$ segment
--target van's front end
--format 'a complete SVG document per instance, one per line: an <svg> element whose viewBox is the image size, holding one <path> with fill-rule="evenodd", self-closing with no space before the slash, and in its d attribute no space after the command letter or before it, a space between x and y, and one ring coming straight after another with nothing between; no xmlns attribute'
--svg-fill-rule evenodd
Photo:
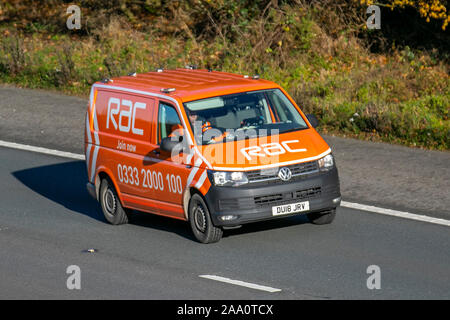
<svg viewBox="0 0 450 320"><path fill-rule="evenodd" d="M276 167L272 170L271 174L262 173L262 170L253 170L242 172L216 171L212 170L208 172L212 185L205 197L211 212L211 217L217 226L234 226L259 221L282 217L294 214L307 214L311 221L317 223L329 223L333 220L336 208L341 200L338 173L332 154L330 153L318 160L313 160L296 164ZM232 176L240 178L235 181Z"/></svg>
<svg viewBox="0 0 450 320"><path fill-rule="evenodd" d="M211 186L204 196L214 225L222 227L231 227L253 222L290 216L296 214L306 214L313 223L320 224L332 223L341 200L338 172L335 160L328 145L313 127L311 123L283 89L276 87L262 90L241 92L197 100L184 103L184 108L188 116L198 149L209 165L208 176Z"/></svg>

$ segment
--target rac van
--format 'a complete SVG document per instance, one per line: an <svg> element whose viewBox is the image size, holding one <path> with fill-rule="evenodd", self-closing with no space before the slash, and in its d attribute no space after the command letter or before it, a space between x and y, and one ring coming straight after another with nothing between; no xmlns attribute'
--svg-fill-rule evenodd
<svg viewBox="0 0 450 320"><path fill-rule="evenodd" d="M314 115L305 115L296 103L283 88L273 82L250 76L187 67L118 77L97 82L92 86L86 118L85 139L85 152L88 178L87 189L92 196L98 200L106 220L113 225L128 223L128 214L133 210L189 221L194 236L199 242L210 243L220 241L224 229L239 227L243 224L304 214L313 224L327 224L332 223L341 200L338 173L331 149L315 129L318 123Z"/></svg>

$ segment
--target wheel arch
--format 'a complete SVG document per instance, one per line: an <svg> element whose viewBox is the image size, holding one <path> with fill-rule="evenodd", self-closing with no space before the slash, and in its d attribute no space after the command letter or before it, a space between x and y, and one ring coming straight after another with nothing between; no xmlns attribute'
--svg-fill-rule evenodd
<svg viewBox="0 0 450 320"><path fill-rule="evenodd" d="M201 196L205 202L206 205L208 206L207 202L203 194L199 190L192 186L193 187L186 188L183 195L183 207L186 220L187 221L189 221L189 205L191 197L195 194L197 194Z"/></svg>
<svg viewBox="0 0 450 320"><path fill-rule="evenodd" d="M109 179L112 183L116 191L120 201L123 207L123 202L121 192L116 181L115 182L114 176L111 171L107 168L102 166L97 169L97 173L95 177L95 188L96 192L97 200L99 200L100 190L101 180L105 178Z"/></svg>

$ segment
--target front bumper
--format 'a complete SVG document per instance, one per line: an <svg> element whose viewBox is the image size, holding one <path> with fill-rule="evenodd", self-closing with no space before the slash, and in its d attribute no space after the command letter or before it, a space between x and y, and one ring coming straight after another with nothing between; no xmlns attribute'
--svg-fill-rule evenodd
<svg viewBox="0 0 450 320"><path fill-rule="evenodd" d="M320 172L302 177L292 182L281 182L281 180L275 180L268 183L251 183L237 187L217 187L212 185L205 197L214 225L219 226L227 226L231 227L247 223L261 221L270 219L287 217L293 215L272 216L272 207L287 204L308 201L310 209L308 211L296 213L301 214L324 211L336 208L340 203L340 188L338 174L336 167L326 172ZM233 220L221 220L225 216L234 216Z"/></svg>

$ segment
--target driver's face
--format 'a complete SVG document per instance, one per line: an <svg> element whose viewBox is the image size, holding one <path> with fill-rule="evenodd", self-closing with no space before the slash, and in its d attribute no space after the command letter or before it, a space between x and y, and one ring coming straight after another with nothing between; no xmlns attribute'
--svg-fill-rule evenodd
<svg viewBox="0 0 450 320"><path fill-rule="evenodd" d="M197 114L190 114L189 117L190 120L192 124L193 123L197 120L198 116Z"/></svg>

